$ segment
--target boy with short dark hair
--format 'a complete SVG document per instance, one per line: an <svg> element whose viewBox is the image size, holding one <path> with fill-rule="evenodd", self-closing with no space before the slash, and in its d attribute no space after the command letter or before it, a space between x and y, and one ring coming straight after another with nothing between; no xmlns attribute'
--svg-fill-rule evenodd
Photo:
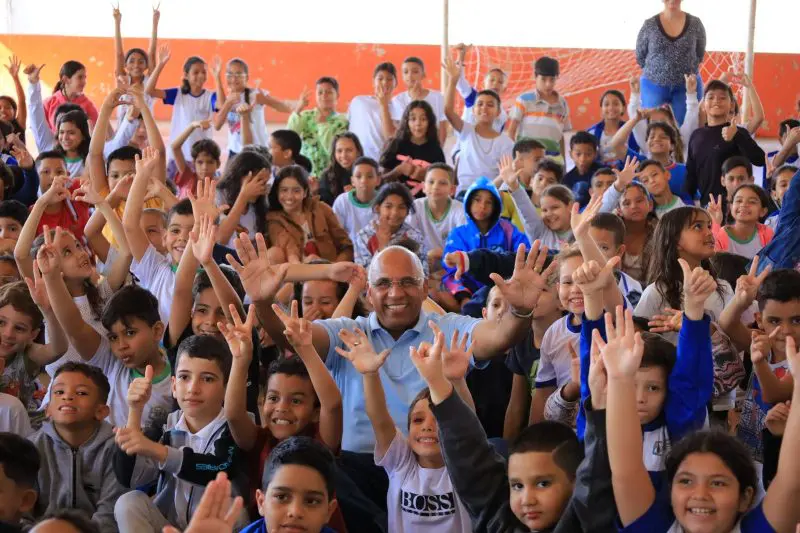
<svg viewBox="0 0 800 533"><path fill-rule="evenodd" d="M65 156L58 151L45 151L38 155L35 162L39 178L41 196L36 201L31 208L29 217L37 220L36 235L41 234L45 225L51 228L59 226L70 231L79 240L83 240L83 229L89 219L89 206L82 202L73 201L71 197L72 192L80 186L79 179L67 188L69 178ZM56 187L50 195L46 194Z"/></svg>
<svg viewBox="0 0 800 533"><path fill-rule="evenodd" d="M350 102L347 114L349 125L349 130L356 134L362 146L364 156L377 161L382 153L385 142L394 134L395 130L392 117L397 114L393 112L392 94L397 84L397 70L392 62L382 62L375 66L372 74L373 94L355 96Z"/></svg>
<svg viewBox="0 0 800 533"><path fill-rule="evenodd" d="M638 172L638 178L645 187L652 198L655 206L655 214L660 219L665 213L685 205L680 197L672 193L669 185L670 173L660 162L651 159L647 159L639 163Z"/></svg>
<svg viewBox="0 0 800 533"><path fill-rule="evenodd" d="M23 436L12 433L2 432L0 436L0 531L6 526L19 525L22 518L33 510L38 496L36 487L40 464L39 454L35 446Z"/></svg>
<svg viewBox="0 0 800 533"><path fill-rule="evenodd" d="M523 139L515 143L511 153L515 163L515 169L520 171L518 177L521 183L526 189L530 190L532 186L531 182L538 166L546 157L546 150L544 145L540 142L534 139Z"/></svg>
<svg viewBox="0 0 800 533"><path fill-rule="evenodd" d="M333 455L326 447L309 437L293 436L282 441L272 450L264 467L263 481L259 481L262 489L257 490L256 497L259 514L264 517L244 528L241 533L260 533L271 530L269 524L283 524L288 523L300 530L310 533L334 533L334 530L326 526L337 508L337 501L334 494L335 463Z"/></svg>
<svg viewBox="0 0 800 533"><path fill-rule="evenodd" d="M5 200L0 202L0 250L4 250L13 253L16 243L28 217L28 210L25 205L18 201L14 200Z"/></svg>
<svg viewBox="0 0 800 533"><path fill-rule="evenodd" d="M772 165L776 167L786 164L796 165L798 158L798 144L800 144L800 121L793 119L786 119L781 122L779 126L779 141L781 146L780 150L768 153L766 157L767 161L772 161ZM766 175L767 168L765 167L764 182L765 186L769 181L770 177Z"/></svg>
<svg viewBox="0 0 800 533"><path fill-rule="evenodd" d="M475 124L475 118L473 114L473 108L476 102L478 94L478 90L471 86L464 75L465 56L469 47L461 43L454 47L458 53L456 64L461 70L456 87L459 93L464 100L464 109L462 114L462 118L466 123ZM506 73L499 67L490 67L483 80L483 89L492 91L502 98L507 85L508 77ZM508 119L508 115L502 107L500 113L493 123L493 127L498 133L502 133Z"/></svg>
<svg viewBox="0 0 800 533"><path fill-rule="evenodd" d="M51 397L48 406L49 421L29 439L38 450L41 461L38 477L39 497L33 514L38 518L57 509L72 508L87 513L103 533L114 533L118 532L113 513L114 504L124 491L113 475L112 458L115 448L112 427L105 419L110 411L107 402L110 389L109 382L101 369L83 363L67 362L55 372L51 386Z"/></svg>
<svg viewBox="0 0 800 533"><path fill-rule="evenodd" d="M380 177L379 166L376 160L369 157L360 157L354 161L352 168L351 183L352 187L349 191L341 193L334 201L332 208L343 228L347 231L351 241L355 242L358 232L370 222L374 216L371 203L375 196L381 181Z"/></svg>
<svg viewBox="0 0 800 533"><path fill-rule="evenodd" d="M616 179L616 176L613 170L606 167L604 167L597 170L591 178L590 189L590 196L603 195L613 184Z"/></svg>
<svg viewBox="0 0 800 533"><path fill-rule="evenodd" d="M509 136L515 141L527 138L535 139L545 146L548 155L559 156L565 155L563 134L572 128L569 116L569 108L565 99L554 89L560 72L558 60L548 57L541 57L534 62L535 87L533 91L524 93L517 97L515 104L511 109L509 115L511 122L508 129Z"/></svg>
<svg viewBox="0 0 800 533"><path fill-rule="evenodd" d="M563 166L559 163L549 158L544 158L538 162L534 168L534 173L530 182L531 200L536 208L540 210L540 202L541 196L545 189L552 185L559 184L564 176Z"/></svg>
<svg viewBox="0 0 800 533"><path fill-rule="evenodd" d="M404 59L401 69L403 81L406 86L407 90L395 96L391 102L391 110L394 123L398 124L407 105L415 100L423 100L430 104L438 123L439 142L443 146L447 135L447 121L444 111L444 96L441 92L424 88L423 83L426 76L424 62L418 57L411 56Z"/></svg>
<svg viewBox="0 0 800 533"><path fill-rule="evenodd" d="M597 162L598 140L594 135L585 131L578 131L570 138L570 157L576 166L565 174L561 183L572 190L574 197L584 207L589 201L589 188L592 177L602 166Z"/></svg>
<svg viewBox="0 0 800 533"><path fill-rule="evenodd" d="M170 413L165 426L144 431L137 422L152 391L153 368L147 368L145 376L132 381L127 396L129 414L127 427L118 429L116 435L117 449L113 458L115 476L122 485L131 489L158 481L157 495L151 500L146 493L134 490L121 496L113 510L121 533L132 533L150 530L161 531L164 526L186 527L206 485L220 472L226 472L240 493L246 491L245 471L242 467L243 458L228 427L223 408L227 379L231 370L231 355L224 341L209 335L195 335L184 340L178 348L175 376L172 380L172 393L180 409Z"/></svg>
<svg viewBox="0 0 800 533"><path fill-rule="evenodd" d="M724 188L721 180L722 172L722 162L735 155L745 156L750 163L760 167L765 165L764 153L746 129L738 127L731 114L735 98L730 86L719 80L712 80L707 85L704 92L703 105L706 112L707 124L698 128L691 136L688 145L688 155L686 163L687 172L685 184L686 194L693 199L698 192L702 206L708 205L710 194L717 195L723 194Z"/></svg>

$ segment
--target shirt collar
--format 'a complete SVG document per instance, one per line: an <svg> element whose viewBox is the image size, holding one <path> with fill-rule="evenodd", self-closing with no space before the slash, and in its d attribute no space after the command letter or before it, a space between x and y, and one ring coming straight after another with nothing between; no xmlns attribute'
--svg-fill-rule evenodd
<svg viewBox="0 0 800 533"><path fill-rule="evenodd" d="M185 432L206 442L216 431L221 423L225 422L224 410L220 408L220 411L214 419L196 433L192 433L188 427L185 420L185 415L182 413L174 429Z"/></svg>
<svg viewBox="0 0 800 533"><path fill-rule="evenodd" d="M413 327L406 330L407 331L414 331L421 334L427 326L427 319L428 315L421 308L417 323ZM368 320L368 324L371 332L379 331L385 331L388 335L388 333L379 322L377 317L377 313L374 311L370 313Z"/></svg>

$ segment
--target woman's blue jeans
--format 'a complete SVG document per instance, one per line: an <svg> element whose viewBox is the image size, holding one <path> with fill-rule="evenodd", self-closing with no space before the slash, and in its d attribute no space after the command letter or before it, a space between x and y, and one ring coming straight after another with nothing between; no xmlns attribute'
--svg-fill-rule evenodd
<svg viewBox="0 0 800 533"><path fill-rule="evenodd" d="M663 104L670 104L678 124L682 126L686 112L686 89L683 83L677 85L667 86L658 85L643 76L641 79L641 106L646 109L659 107ZM698 73L698 99L702 99L703 95L703 85Z"/></svg>

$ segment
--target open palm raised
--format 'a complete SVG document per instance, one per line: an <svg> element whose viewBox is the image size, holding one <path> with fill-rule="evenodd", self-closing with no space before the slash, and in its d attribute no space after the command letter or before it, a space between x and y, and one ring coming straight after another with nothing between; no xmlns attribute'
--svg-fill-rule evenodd
<svg viewBox="0 0 800 533"><path fill-rule="evenodd" d="M261 301L271 301L287 276L288 264L273 266L267 257L267 245L261 232L256 234L256 246L254 247L247 234L243 232L234 241L235 249L239 258L238 262L231 254L227 254L228 261L239 275L246 293L251 297L254 302Z"/></svg>

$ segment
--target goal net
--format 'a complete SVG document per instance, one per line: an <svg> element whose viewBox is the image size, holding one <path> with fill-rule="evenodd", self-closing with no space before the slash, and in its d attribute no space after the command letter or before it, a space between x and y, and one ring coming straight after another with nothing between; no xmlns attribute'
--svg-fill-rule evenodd
<svg viewBox="0 0 800 533"><path fill-rule="evenodd" d="M465 58L464 72L467 80L476 88L482 88L484 77L490 68L501 68L508 77L505 99L512 102L519 94L534 89L533 64L538 57L547 56L557 59L560 64L560 74L557 87L560 94L569 96L607 88L625 86L626 93L630 76L641 74L633 50L542 48L476 46L471 48ZM707 52L699 72L704 83L719 77L733 67L740 71L744 69L745 53Z"/></svg>

